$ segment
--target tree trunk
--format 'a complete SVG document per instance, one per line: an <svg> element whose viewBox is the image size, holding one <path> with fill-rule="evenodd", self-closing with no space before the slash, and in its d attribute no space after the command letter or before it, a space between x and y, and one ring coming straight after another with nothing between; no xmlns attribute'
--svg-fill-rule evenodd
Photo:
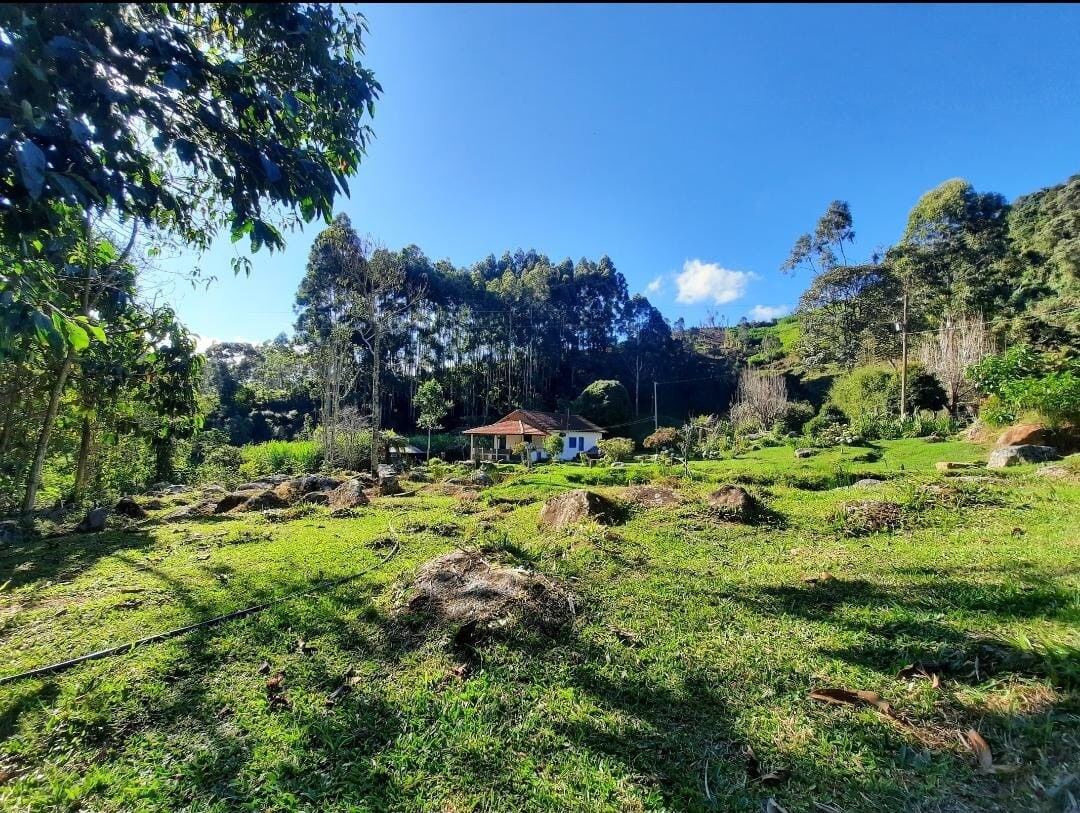
<svg viewBox="0 0 1080 813"><path fill-rule="evenodd" d="M51 391L47 411L39 434L31 467L28 476L22 508L24 521L31 520L40 483L41 474L48 450L48 446L66 381L73 364L74 351L69 350L63 360Z"/></svg>
<svg viewBox="0 0 1080 813"><path fill-rule="evenodd" d="M85 416L82 421L80 443L79 447L75 479L71 498L72 504L79 505L83 500L89 468L88 464L93 433L93 426L90 416Z"/></svg>
<svg viewBox="0 0 1080 813"><path fill-rule="evenodd" d="M372 473L377 474L379 461L379 446L378 442L381 425L380 359L381 327L376 324L372 343L373 355L372 390L372 432L370 464Z"/></svg>
<svg viewBox="0 0 1080 813"><path fill-rule="evenodd" d="M426 460L430 461L430 452L431 444L432 428L430 427L428 428L427 447L426 456Z"/></svg>

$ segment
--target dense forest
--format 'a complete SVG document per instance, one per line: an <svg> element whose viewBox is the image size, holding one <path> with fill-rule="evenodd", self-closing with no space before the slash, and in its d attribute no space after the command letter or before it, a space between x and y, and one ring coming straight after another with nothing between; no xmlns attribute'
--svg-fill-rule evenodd
<svg viewBox="0 0 1080 813"><path fill-rule="evenodd" d="M884 404L904 418L918 410L946 409L954 420L971 414L986 395L1007 399L1005 389L974 386L969 370L996 352L1021 346L1028 355L1024 376L1072 416L1080 319L1080 176L1012 201L953 178L916 200L895 246L856 259L854 217L847 202L834 201L809 233L797 238L781 272L801 275L808 283L796 313L778 323L674 325L630 286L611 257L554 260L534 249L494 254L465 268L427 257L419 247L385 248L334 211L370 135L365 119L382 89L361 63L363 20L334 14L323 6L180 6L67 8L35 19L3 11L0 62L6 80L0 92L0 509L12 510L99 499L161 481L197 476L200 466L235 468L237 447L272 440L318 442L368 433L370 460L378 458L380 432L455 431L518 407L581 410L585 389L600 381L621 403L604 405L609 432L641 441L658 422L674 427L699 414L726 418L734 402L746 406L745 369L782 380L788 412L761 411L759 426L781 417L791 432L839 405L853 370L891 390ZM295 296L296 322L271 343L218 343L201 355L171 309L139 293L148 261L166 245L203 248L220 231L248 241L253 254L236 265L258 277L258 250L283 246L286 225L321 222ZM125 76L132 92L120 92L101 79L103 65ZM279 31L303 32L293 48L280 46ZM260 54L243 64L220 57L232 52ZM1025 408L1017 396L1002 416ZM437 452L456 442L443 436Z"/></svg>

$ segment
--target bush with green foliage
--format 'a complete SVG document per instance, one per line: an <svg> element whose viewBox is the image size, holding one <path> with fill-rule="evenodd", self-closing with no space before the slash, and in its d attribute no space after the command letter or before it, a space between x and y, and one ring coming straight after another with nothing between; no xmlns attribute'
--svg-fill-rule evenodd
<svg viewBox="0 0 1080 813"><path fill-rule="evenodd" d="M784 432L801 432L808 421L815 416L816 411L813 405L807 401L795 401L789 403L784 416L780 422L780 429Z"/></svg>
<svg viewBox="0 0 1080 813"><path fill-rule="evenodd" d="M829 393L829 401L839 407L852 422L865 421L888 421L899 416L901 380L899 371L880 366L867 366L854 369L834 382ZM908 366L907 383L907 408L910 415L921 410L940 410L946 406L946 394L939 381L920 364L912 364Z"/></svg>
<svg viewBox="0 0 1080 813"><path fill-rule="evenodd" d="M1076 358L1057 362L1044 354L1039 354L1024 345L1017 345L1002 354L988 357L968 370L968 376L980 390L989 396L980 411L980 416L991 425L1002 426L1015 422L1028 413L1052 426L1057 426L1080 423L1080 362Z"/></svg>
<svg viewBox="0 0 1080 813"><path fill-rule="evenodd" d="M266 443L242 447L243 462L238 469L242 477L251 478L279 473L297 475L317 471L321 463L321 445L315 441L270 441Z"/></svg>
<svg viewBox="0 0 1080 813"><path fill-rule="evenodd" d="M624 461L630 458L634 451L634 442L628 438L614 437L598 441L598 447L605 461L610 462Z"/></svg>
<svg viewBox="0 0 1080 813"><path fill-rule="evenodd" d="M818 414L806 422L803 428L804 434L808 437L814 438L833 428L847 426L850 422L844 411L834 404L826 403L822 407Z"/></svg>
<svg viewBox="0 0 1080 813"><path fill-rule="evenodd" d="M548 457L554 460L560 459L563 453L565 441L562 436L553 434L546 437L543 443L543 448Z"/></svg>

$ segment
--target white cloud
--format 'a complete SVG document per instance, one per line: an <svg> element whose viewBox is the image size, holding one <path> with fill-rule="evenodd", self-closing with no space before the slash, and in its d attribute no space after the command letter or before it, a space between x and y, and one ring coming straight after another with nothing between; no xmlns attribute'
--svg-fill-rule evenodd
<svg viewBox="0 0 1080 813"><path fill-rule="evenodd" d="M200 353L205 353L211 346L227 342L254 344L258 344L259 342L236 336L231 339L222 339L214 337L204 336L200 335L196 337L196 351Z"/></svg>
<svg viewBox="0 0 1080 813"><path fill-rule="evenodd" d="M196 339L196 350L200 353L205 353L212 345L220 343L220 340L212 337L198 336Z"/></svg>
<svg viewBox="0 0 1080 813"><path fill-rule="evenodd" d="M678 290L676 301L683 304L694 304L711 298L715 304L725 304L740 298L745 294L748 283L755 277L754 273L726 269L715 263L706 263L698 259L684 261L682 272L675 279Z"/></svg>
<svg viewBox="0 0 1080 813"><path fill-rule="evenodd" d="M755 305L749 312L750 319L754 321L768 321L785 316L791 313L792 309L790 305L784 304L775 306L765 305Z"/></svg>
<svg viewBox="0 0 1080 813"><path fill-rule="evenodd" d="M650 294L654 294L659 292L663 286L663 276L661 275L652 280L645 288L646 292Z"/></svg>

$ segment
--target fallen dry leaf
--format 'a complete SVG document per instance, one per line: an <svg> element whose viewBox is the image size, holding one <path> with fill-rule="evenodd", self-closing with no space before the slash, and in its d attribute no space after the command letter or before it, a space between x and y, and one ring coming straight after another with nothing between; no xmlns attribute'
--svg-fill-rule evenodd
<svg viewBox="0 0 1080 813"><path fill-rule="evenodd" d="M274 693L279 691L283 688L285 677L284 672L279 672L266 681L266 688L268 693Z"/></svg>
<svg viewBox="0 0 1080 813"><path fill-rule="evenodd" d="M965 742L975 755L980 772L985 773L991 773L994 769L993 759L991 751L988 744L982 736L974 729L969 729L964 735Z"/></svg>
<svg viewBox="0 0 1080 813"><path fill-rule="evenodd" d="M897 678L905 680L922 677L930 681L933 688L940 689L941 685L941 679L936 665L929 665L918 662L909 665L901 669L897 674Z"/></svg>
<svg viewBox="0 0 1080 813"><path fill-rule="evenodd" d="M891 704L874 691L858 691L839 688L824 688L814 690L809 693L809 698L830 704L858 706L864 704L873 706L883 713L891 717L895 716L892 710Z"/></svg>
<svg viewBox="0 0 1080 813"><path fill-rule="evenodd" d="M17 773L14 769L0 768L0 785L4 784L17 776Z"/></svg>

